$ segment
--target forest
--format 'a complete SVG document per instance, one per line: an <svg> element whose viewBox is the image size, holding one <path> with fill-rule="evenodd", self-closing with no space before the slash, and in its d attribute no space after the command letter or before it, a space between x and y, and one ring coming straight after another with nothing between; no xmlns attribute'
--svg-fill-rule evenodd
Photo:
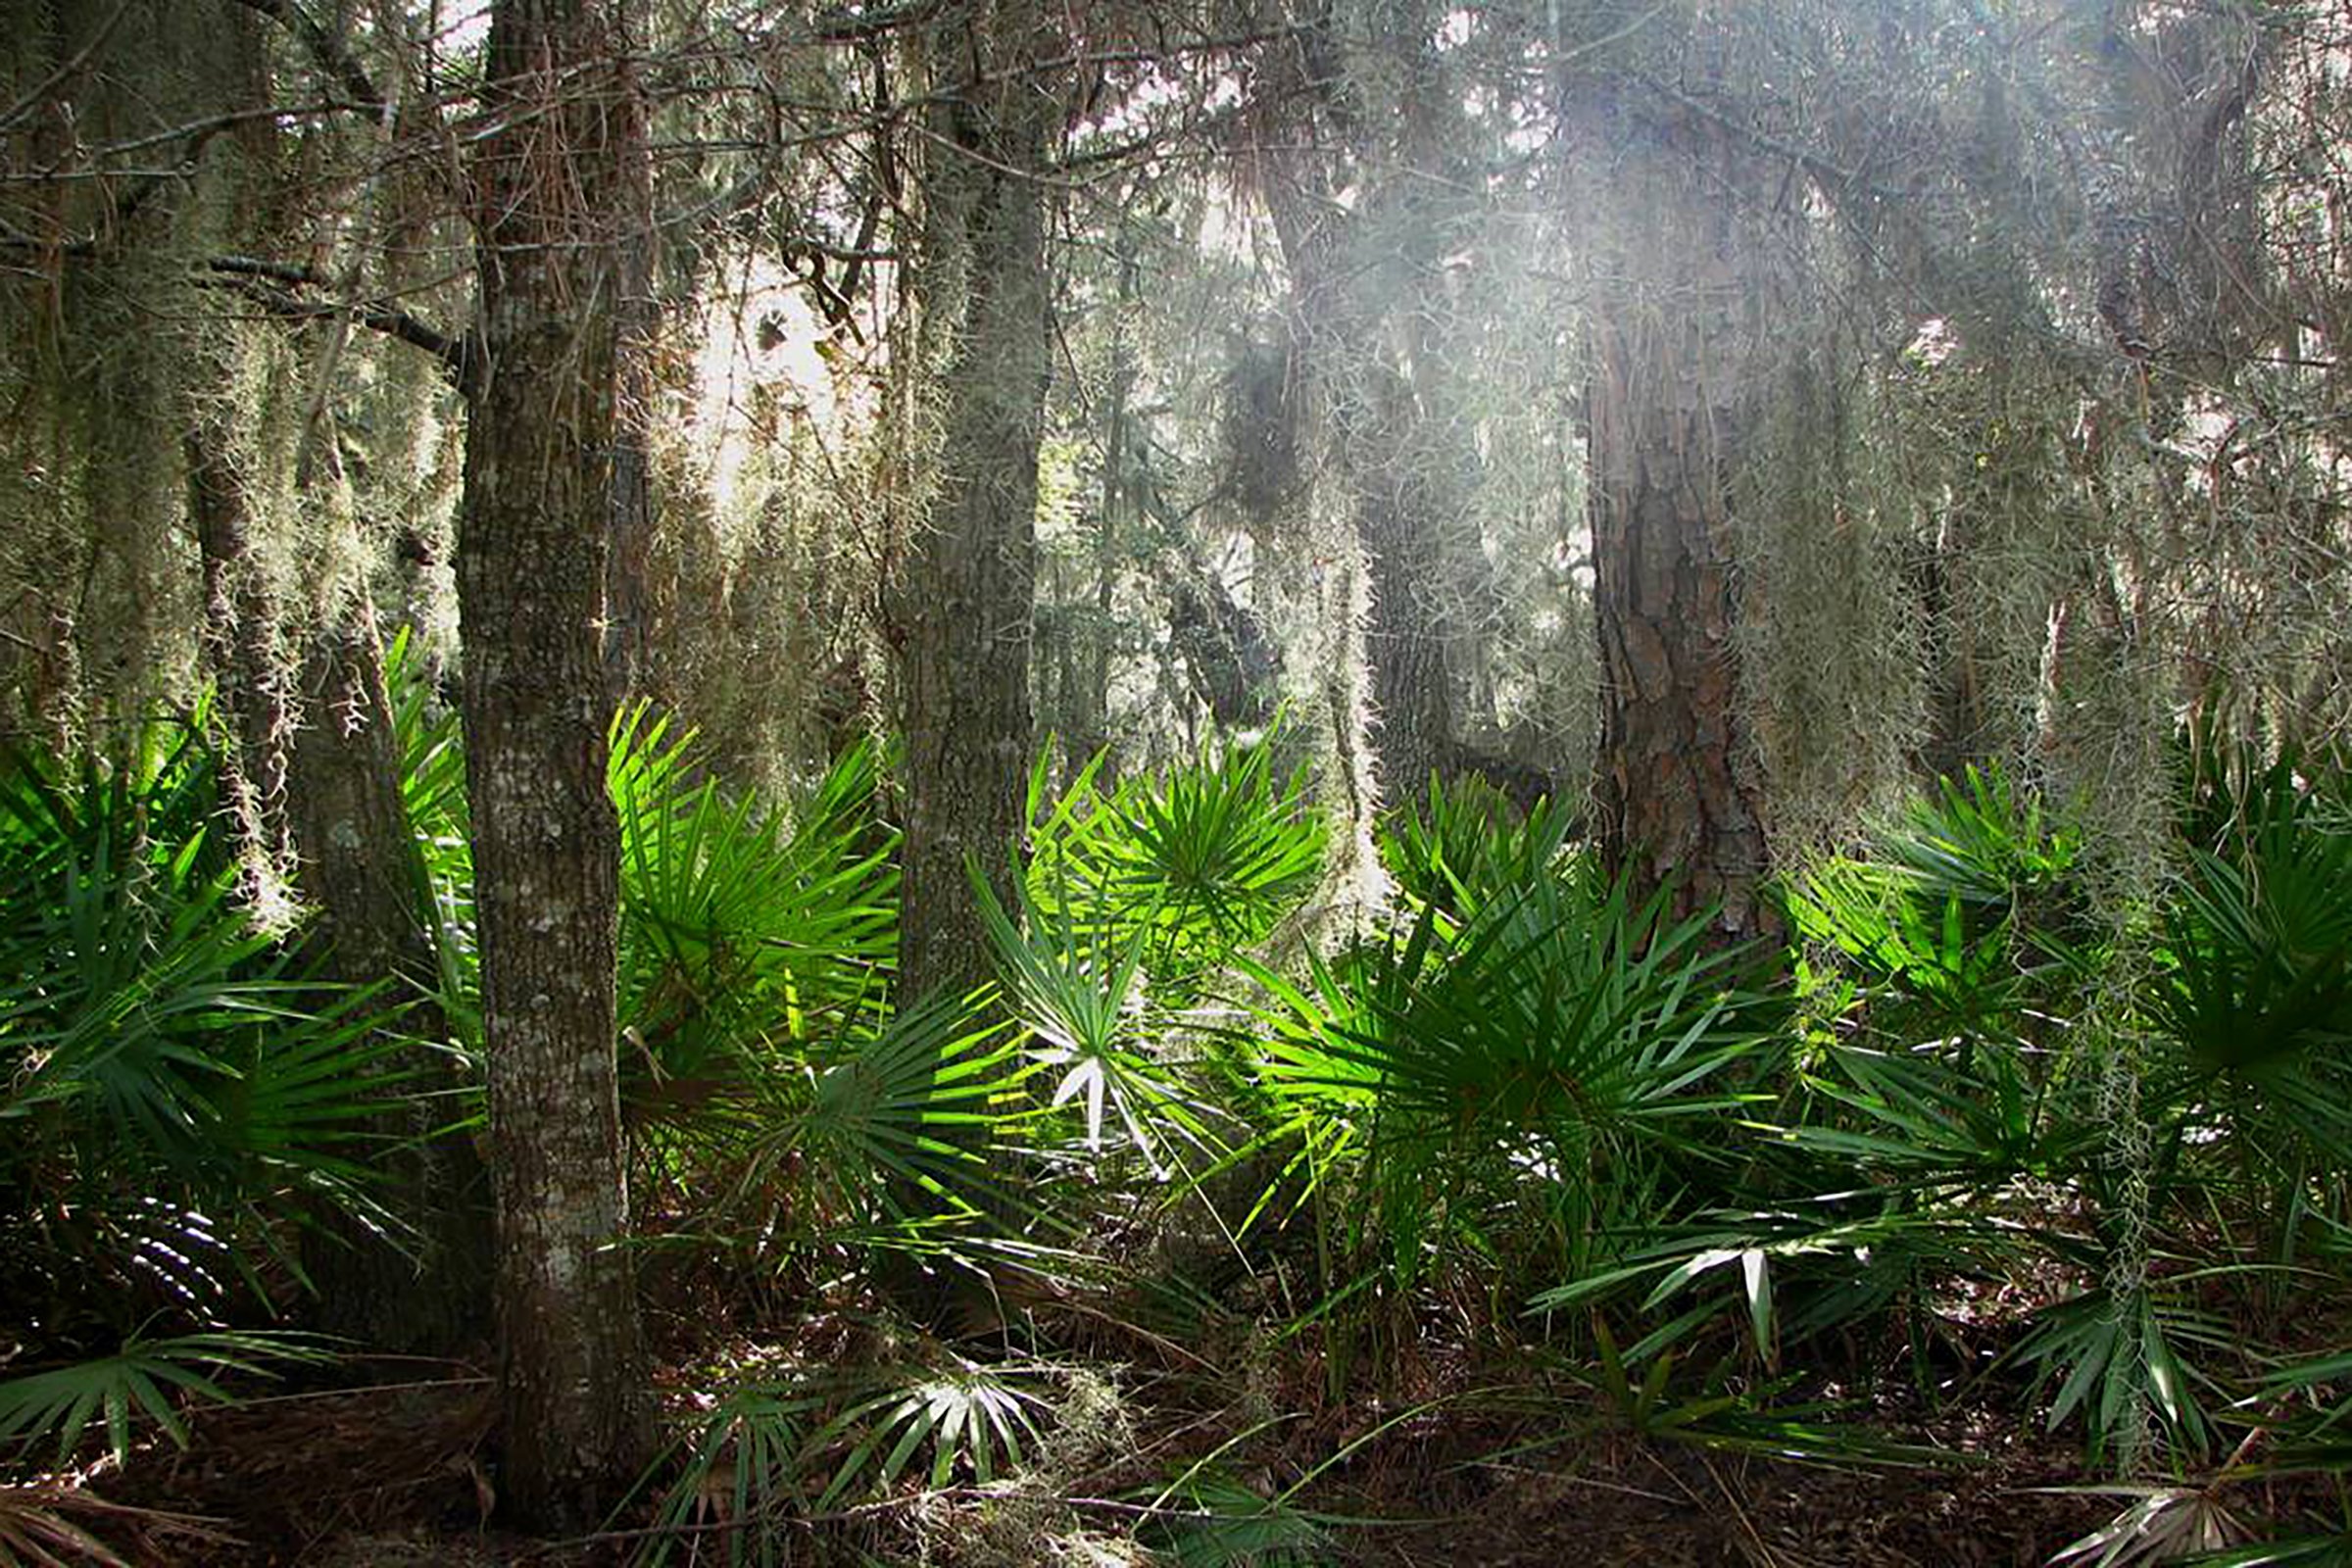
<svg viewBox="0 0 2352 1568"><path fill-rule="evenodd" d="M1220 1568L1555 1564L1774 1568L2352 1564L2352 0L0 0L0 1567L764 1564Z"/></svg>

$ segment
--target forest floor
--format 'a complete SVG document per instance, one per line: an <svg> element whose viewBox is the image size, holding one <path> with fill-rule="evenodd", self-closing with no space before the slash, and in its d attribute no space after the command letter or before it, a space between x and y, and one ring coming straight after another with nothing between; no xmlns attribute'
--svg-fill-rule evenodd
<svg viewBox="0 0 2352 1568"><path fill-rule="evenodd" d="M1656 1565L1661 1568L2034 1568L2121 1512L2124 1499L2061 1489L2081 1478L2080 1450L2029 1429L1888 1430L1888 1439L1938 1442L1970 1455L1967 1465L1848 1468L1804 1464L1615 1434L1530 1447L1534 1423L1456 1406L1396 1423L1316 1477L1292 1502L1322 1534L1315 1555L1217 1555L1239 1566L1327 1562L1388 1568ZM152 1450L93 1488L112 1501L145 1510L84 1520L134 1562L204 1568L278 1564L317 1568L596 1568L626 1563L649 1542L638 1506L610 1533L569 1542L519 1538L491 1527L489 1381L465 1367L431 1364L377 1387L294 1393L202 1414L187 1451ZM1024 1496L1016 1484L965 1488L870 1510L822 1534L796 1528L782 1538L776 1560L788 1563L924 1563L946 1568L1209 1562L1187 1552L1149 1557L1120 1544L1138 1493L1110 1473ZM727 1563L725 1520L714 1509L671 1554L670 1563ZM1289 1450L1326 1444L1342 1420L1251 1453L1268 1491ZM1201 1429L1191 1444L1206 1452L1225 1438Z"/></svg>

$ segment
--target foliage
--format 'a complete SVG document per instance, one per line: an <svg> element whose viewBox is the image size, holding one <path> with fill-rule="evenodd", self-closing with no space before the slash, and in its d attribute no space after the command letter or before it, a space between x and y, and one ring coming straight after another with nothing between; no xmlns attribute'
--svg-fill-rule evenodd
<svg viewBox="0 0 2352 1568"><path fill-rule="evenodd" d="M1329 1560L1333 1544L1327 1525L1284 1496L1265 1497L1221 1468L1194 1466L1159 1491L1149 1503L1152 1512L1139 1534L1144 1542L1180 1568L1309 1568Z"/></svg>
<svg viewBox="0 0 2352 1568"><path fill-rule="evenodd" d="M1096 783L1101 758L1049 808L1044 799L1044 758L1033 777L1029 817L1041 823L1030 857L1029 889L1038 908L1100 925L1121 938L1135 938L1140 967L1160 982L1188 990L1226 954L1263 940L1313 885L1321 869L1327 823L1309 803L1305 770L1274 772L1279 736L1205 753L1192 764L1132 776L1106 792Z"/></svg>
<svg viewBox="0 0 2352 1568"><path fill-rule="evenodd" d="M333 1358L323 1343L298 1334L214 1331L155 1340L133 1335L114 1353L0 1382L0 1449L32 1450L54 1438L53 1467L65 1468L93 1421L103 1423L109 1450L119 1466L129 1459L133 1419L150 1421L179 1447L187 1447L190 1432L174 1406L175 1395L219 1404L232 1399L217 1380L226 1371L268 1376L273 1364L316 1364Z"/></svg>
<svg viewBox="0 0 2352 1568"><path fill-rule="evenodd" d="M466 795L466 767L459 714L442 702L411 630L403 627L386 648L385 672L401 764L401 790L412 851L413 899L423 930L430 936L435 968L426 989L448 1026L452 1042L478 1068L481 1058L478 955L475 940L469 814Z"/></svg>
<svg viewBox="0 0 2352 1568"><path fill-rule="evenodd" d="M0 1117L10 1130L0 1167L32 1203L6 1216L27 1311L45 1292L102 1311L119 1335L163 1304L202 1324L226 1305L232 1283L266 1292L256 1260L289 1261L274 1223L304 1194L379 1224L390 1223L368 1192L367 1124L378 1113L364 1088L401 1082L394 1013L372 995L328 985L303 972L297 952L254 923L238 903L238 872L215 847L210 815L214 766L192 728L162 726L148 755L111 773L87 762L74 774L24 754L6 760L0 802L0 1055L9 1065ZM125 1288L111 1296L75 1284L92 1270Z"/></svg>
<svg viewBox="0 0 2352 1568"><path fill-rule="evenodd" d="M966 1003L936 997L879 1018L862 1012L798 1061L762 1075L746 1109L747 1146L727 1200L739 1218L754 1220L771 1250L861 1237L898 1246L939 1245L936 1232L989 1204L996 1190L982 1148L1006 1117L994 1103L1013 1066L1014 1049L999 1026L974 1018Z"/></svg>
<svg viewBox="0 0 2352 1568"><path fill-rule="evenodd" d="M1032 1040L1030 1062L1052 1082L1051 1106L1079 1105L1083 1116L1083 1141L1090 1155L1102 1152L1106 1124L1123 1133L1156 1175L1165 1176L1179 1145L1204 1151L1216 1147L1205 1118L1212 1113L1183 1093L1173 1064L1155 1059L1150 1036L1170 1021L1154 1011L1146 993L1145 957L1155 939L1152 924L1121 920L1114 909L1091 911L1064 902L1051 911L1017 882L1018 914L1005 910L985 879L974 876L974 884L984 923L998 958L1005 1004Z"/></svg>
<svg viewBox="0 0 2352 1568"><path fill-rule="evenodd" d="M620 716L609 781L623 834L620 1051L639 1227L760 1331L865 1307L877 1254L1116 1253L1054 1331L1185 1365L1170 1405L1317 1408L1282 1463L1348 1425L1347 1340L1566 1363L1624 1434L1791 1448L1832 1386L1989 1402L2082 1437L2093 1463L2175 1472L2072 1557L2132 1563L2235 1537L2257 1472L2343 1496L2343 1295L2352 1239L2352 795L2328 754L2347 731L2344 358L2352 11L2340 5L1373 6L1342 0L1265 29L1081 7L645 8L625 33L635 131L600 146L662 221L631 301L615 473L653 476L612 578L615 664L680 706ZM0 758L0 1326L35 1343L0 1426L172 1423L244 1321L296 1304L304 1224L397 1230L367 1174L387 1126L466 1120L473 1083L403 1119L402 985L428 986L474 1079L484 1066L460 729L411 644L392 656L418 910L436 972L340 992L243 907L207 716L152 723L205 657L325 718L296 676L333 606L396 594L440 622L479 306L464 180L438 176L495 65L472 9L317 6L36 8L0 42L10 267L0 270L0 733L52 737L69 760ZM1322 950L1317 879L1355 880L1374 777L1401 773L1416 710L1363 668L1426 635L1432 752L1536 758L1566 780L1662 680L1758 810L1773 852L1846 851L1782 870L1791 951L1734 957L1594 864L1567 802L1520 815L1481 785L1440 784L1379 828L1397 898ZM1107 751L978 863L1026 858L982 906L1000 988L899 1007L885 756L843 738L915 688L947 695L934 722L1038 708ZM975 1366L894 1351L877 1382L747 1381L695 1439L694 1521L858 1500L920 1476L1003 1474L1027 1429ZM1012 377L1047 408L1042 507L1004 514L1006 605L924 604L907 572L968 480L964 434L1014 366L925 385L994 328L991 269L956 263L968 173L1023 173L1025 148L940 156L1015 103L1072 179L1011 189L1021 304L1054 303L1055 374ZM1268 1462L1174 1459L1160 1549L1177 1558L1316 1556L1332 1532ZM1592 630L1636 547L1673 556L1679 514L1710 579L1696 663ZM903 666L925 625L979 629L1013 684L967 705L966 669ZM248 502L232 567L186 502L209 444ZM96 1551L14 1492L0 1495L0 1555ZM1260 742L1212 731L1269 708L1278 678L1305 716ZM2339 1517L2303 1544L2230 1544L2218 1561L2280 1561L2341 1545ZM1119 1319L1154 1290L1198 1308L1184 1337ZM1634 530L1583 525L1627 500L1625 457L1659 507ZM998 106L952 89L962 61L1008 89ZM1924 764L1952 771L1885 817Z"/></svg>
<svg viewBox="0 0 2352 1568"><path fill-rule="evenodd" d="M1409 1282L1426 1250L1459 1249L1582 1273L1607 1264L1655 1218L1669 1194L1730 1176L1721 1128L1743 1104L1770 1057L1770 1036L1745 1018L1746 999L1729 987L1737 956L1705 946L1703 916L1672 920L1665 891L1638 903L1624 878L1601 881L1575 863L1475 912L1459 927L1428 907L1402 932L1311 965L1303 982L1255 965L1258 1075L1311 1192L1359 1164L1370 1204L1333 1203L1360 1220L1352 1245L1371 1244ZM1518 1245L1504 1248L1497 1226L1515 1227Z"/></svg>
<svg viewBox="0 0 2352 1568"><path fill-rule="evenodd" d="M2035 1372L2052 1426L2078 1420L2096 1448L2146 1417L2183 1459L2200 1455L2254 1368L2243 1335L2257 1304L2297 1291L2297 1240L2341 1193L2352 1088L2342 1077L2347 848L2325 777L2242 763L2201 765L2177 877L2151 914L2155 953L2123 991L2100 979L2122 960L2088 918L2072 827L2051 825L1996 773L1973 773L1874 842L1870 858L1816 866L1790 890L1791 924L1814 956L1803 977L1828 1007L1780 1142L1800 1157L1782 1177L1850 1209L1854 1165L1872 1180L1859 1200L1936 1245L1920 1277L2045 1277L2053 1265L2074 1285L2042 1304L2009 1353ZM2137 1111L2152 1130L2144 1189L2127 1193L2082 1041L2094 1004L2099 1028L2141 1038ZM2195 1512L2167 1494L2083 1546L2084 1552L2135 1552L2158 1534L2170 1542ZM2125 1294L2105 1266L2135 1209L2146 1214L2148 1272Z"/></svg>
<svg viewBox="0 0 2352 1568"><path fill-rule="evenodd" d="M781 1545L794 1506L825 1511L916 1479L936 1491L960 1475L983 1485L1021 1464L1048 1400L1038 1385L1052 1367L949 1362L830 1368L757 1361L726 1374L721 1387L648 1475L678 1466L660 1502L658 1516L666 1527L727 1523L726 1561L792 1561ZM678 1537L656 1535L637 1558L648 1565L668 1562L681 1545Z"/></svg>
<svg viewBox="0 0 2352 1568"><path fill-rule="evenodd" d="M892 845L870 813L878 761L867 744L847 751L794 811L765 808L695 768L691 737L640 707L615 721L609 777L621 827L621 1007L628 1068L644 1075L625 1090L640 1120L673 1100L695 1104L798 1049L856 1011L896 951Z"/></svg>
<svg viewBox="0 0 2352 1568"><path fill-rule="evenodd" d="M1572 856L1570 843L1577 818L1568 802L1544 800L1523 813L1486 782L1475 777L1448 785L1443 778L1433 778L1426 796L1389 814L1380 843L1383 861L1404 897L1459 920L1487 904L1532 889L1555 875Z"/></svg>

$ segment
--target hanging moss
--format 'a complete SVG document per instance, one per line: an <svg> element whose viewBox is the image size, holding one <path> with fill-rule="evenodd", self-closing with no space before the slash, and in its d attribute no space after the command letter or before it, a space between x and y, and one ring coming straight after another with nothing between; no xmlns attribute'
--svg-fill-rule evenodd
<svg viewBox="0 0 2352 1568"><path fill-rule="evenodd" d="M1276 517L1295 499L1304 473L1299 444L1300 397L1298 356L1288 342L1254 335L1238 338L1232 345L1222 392L1218 431L1221 465L1234 505L1250 524L1262 525Z"/></svg>
<svg viewBox="0 0 2352 1568"><path fill-rule="evenodd" d="M1912 763L1927 719L1919 600L1903 567L1915 521L1910 499L1888 468L1889 440L1875 383L1824 362L1850 363L1856 347L1834 322L1816 319L1802 347L1781 371L1764 427L1754 433L1736 507L1741 613L1738 623L1739 666L1777 856L1785 862L1850 847L1870 823L1884 819L1914 784Z"/></svg>

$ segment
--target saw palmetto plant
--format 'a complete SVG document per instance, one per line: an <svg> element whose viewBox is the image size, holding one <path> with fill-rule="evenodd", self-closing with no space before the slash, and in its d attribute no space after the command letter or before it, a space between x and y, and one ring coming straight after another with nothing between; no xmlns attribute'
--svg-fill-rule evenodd
<svg viewBox="0 0 2352 1568"><path fill-rule="evenodd" d="M0 1043L8 1067L0 1122L9 1128L0 1166L32 1200L9 1213L12 1298L27 1304L64 1298L126 1334L159 1309L204 1325L237 1301L280 1295L291 1261L277 1222L301 1196L390 1225L366 1169L377 1111L367 1091L401 1081L397 1011L378 995L330 984L306 971L300 952L257 925L240 902L234 858L219 848L210 810L211 760L193 730L163 725L146 759L114 771L68 774L22 755L6 760L0 795ZM114 1289L87 1290L93 1269Z"/></svg>

